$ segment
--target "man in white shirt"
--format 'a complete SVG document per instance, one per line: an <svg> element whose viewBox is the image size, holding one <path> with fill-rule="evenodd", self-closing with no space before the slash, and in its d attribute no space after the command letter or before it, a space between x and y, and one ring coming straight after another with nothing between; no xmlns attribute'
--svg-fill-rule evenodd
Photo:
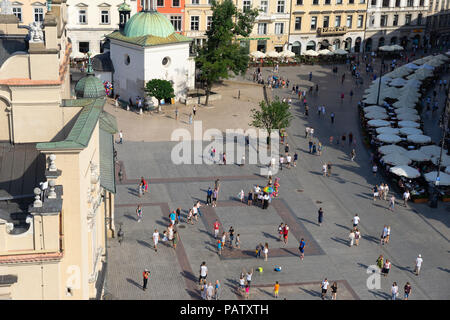
<svg viewBox="0 0 450 320"><path fill-rule="evenodd" d="M313 138L314 132L314 128L311 127L310 130L310 137Z"/></svg>
<svg viewBox="0 0 450 320"><path fill-rule="evenodd" d="M378 168L376 164L374 164L372 169L374 176L376 176Z"/></svg>
<svg viewBox="0 0 450 320"><path fill-rule="evenodd" d="M417 276L418 276L421 268L421 263L422 265L423 260L421 256L421 255L420 253L416 259L416 262L415 271L414 271Z"/></svg>
<svg viewBox="0 0 450 320"><path fill-rule="evenodd" d="M291 159L292 159L291 155L288 154L286 157L287 163L287 168L290 168L291 164Z"/></svg>
<svg viewBox="0 0 450 320"><path fill-rule="evenodd" d="M282 167L284 162L284 158L281 154L280 156L280 158L279 162L280 166L280 170L282 170Z"/></svg>
<svg viewBox="0 0 450 320"><path fill-rule="evenodd" d="M404 193L403 194L404 205L405 207L407 206L407 202L410 198L410 194L408 190L406 189Z"/></svg>
<svg viewBox="0 0 450 320"><path fill-rule="evenodd" d="M329 286L329 283L326 277L322 282L321 285L322 292L321 297L323 301L326 295L328 286Z"/></svg>
<svg viewBox="0 0 450 320"><path fill-rule="evenodd" d="M160 237L159 233L157 229L155 229L153 235L152 234L153 239L155 252L157 252L157 245L160 238Z"/></svg>
<svg viewBox="0 0 450 320"><path fill-rule="evenodd" d="M122 130L120 130L119 135L119 144L122 144L123 142L123 135Z"/></svg>
<svg viewBox="0 0 450 320"><path fill-rule="evenodd" d="M206 262L202 262L202 265L200 267L200 271L199 284L206 283L207 273L208 273L208 269L206 265Z"/></svg>
<svg viewBox="0 0 450 320"><path fill-rule="evenodd" d="M353 220L353 227L357 227L358 223L359 223L360 219L358 215L359 214L355 214L355 215L352 220Z"/></svg>

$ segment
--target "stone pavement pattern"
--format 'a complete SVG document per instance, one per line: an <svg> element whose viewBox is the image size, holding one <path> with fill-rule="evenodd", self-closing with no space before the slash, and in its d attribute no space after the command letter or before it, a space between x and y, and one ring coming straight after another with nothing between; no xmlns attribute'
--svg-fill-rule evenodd
<svg viewBox="0 0 450 320"><path fill-rule="evenodd" d="M220 207L220 201L215 211L227 230L231 224L237 233L241 233L242 248L251 250L260 242L269 242L269 258L267 262L253 258L224 259L219 257L212 245L212 225L204 225L204 218L194 225L187 225L179 230L181 241L176 250L162 244L157 253L153 252L151 234L156 227L161 232L168 225L167 211L161 210L165 203L171 210L181 207L184 216L196 200L205 201L208 186L212 187L216 176L233 178L222 179L219 200L234 203L241 188L246 192L255 184L266 185L266 178L258 176L260 165L247 165L240 167L230 162L227 166L211 165L174 165L169 159L174 142L162 142L151 129L142 132L145 142L125 136L125 144L117 146L119 160L123 161L128 179L117 187L116 225L122 222L126 241L120 246L114 238L110 243L110 260L106 290L117 299L198 299L197 282L200 263L206 260L209 270L208 281L220 280L222 285L221 299L239 299L235 291L241 271L262 266L265 272L253 274L251 298L268 300L274 284L319 283L327 276L330 282L337 280L347 281L349 289L342 290L342 299L389 299L391 282L396 281L401 289L408 280L414 288L410 299L449 299L450 285L448 275L450 271L448 238L450 221L446 204L441 203L436 211L424 205L397 206L394 213L388 212L386 201L372 202L371 191L373 184L383 181L381 176L374 177L371 173L369 155L361 143L356 104L365 88L354 89L352 102L348 96L352 84L350 73L346 73L346 81L341 86L340 77L344 67L339 65L338 77L332 74L330 66L300 66L280 69L291 81L306 84L309 72L313 71L313 82L319 82L319 95L308 98L311 112L307 118L296 100L292 110L295 117L289 131L288 141L292 151L298 151L300 160L296 168L284 169L275 175L280 178L280 199L292 209L296 223L309 233L324 253L308 256L302 261L296 256L271 257L271 250L285 247L273 239L279 222L271 206L268 211L244 206ZM387 279L381 279L381 289L367 289L367 266L373 265L380 253L392 261L392 269ZM348 160L349 146L329 145L329 135L339 135L353 131L357 142L355 163ZM304 130L305 126L315 127L316 136L325 146L321 157L308 154ZM318 286L300 290L281 287L280 296L290 299L317 299ZM355 212L361 217L360 228L362 235L359 247L348 247L348 232ZM150 179L150 192L140 199L136 196L137 181L142 176ZM392 225L391 243L383 247L379 245L379 236L384 224ZM324 119L318 117L315 111L317 104L325 104L327 115L332 111L336 113L335 125L331 125L328 116ZM151 272L148 291L144 293L140 288L143 268L149 268ZM421 275L417 278L412 272L415 259L420 252L424 259ZM333 162L333 175L328 178L321 175L322 164L329 161ZM144 220L139 223L134 221L137 203L144 203ZM158 125L158 118L146 117L139 128L152 128ZM122 119L119 114L119 126L133 127L138 120ZM320 228L317 223L317 211L320 206L324 211L324 222ZM290 89L274 89L274 95L289 96ZM299 247L294 235L290 240L288 247ZM346 93L345 103L341 106L339 99L341 91ZM282 272L273 271L276 264L284 267ZM221 110L228 120L233 117L225 110ZM265 75L270 72L270 68L264 68ZM152 178L157 178L158 182L152 185ZM186 183L178 177L189 178ZM365 78L364 88L370 82ZM171 130L167 127L163 137ZM204 123L210 119L205 115Z"/></svg>

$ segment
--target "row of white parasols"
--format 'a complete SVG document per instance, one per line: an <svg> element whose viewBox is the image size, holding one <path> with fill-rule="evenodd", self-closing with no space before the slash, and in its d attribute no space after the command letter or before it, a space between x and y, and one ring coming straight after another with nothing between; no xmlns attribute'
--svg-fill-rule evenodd
<svg viewBox="0 0 450 320"><path fill-rule="evenodd" d="M255 51L250 53L250 56L257 59L264 58L287 58L294 57L295 53L289 50L285 50L281 52L271 51L264 53L260 51ZM345 50L339 48L333 51L331 51L327 49L323 49L318 51L310 50L306 50L303 54L308 56L331 55L345 55L349 53Z"/></svg>

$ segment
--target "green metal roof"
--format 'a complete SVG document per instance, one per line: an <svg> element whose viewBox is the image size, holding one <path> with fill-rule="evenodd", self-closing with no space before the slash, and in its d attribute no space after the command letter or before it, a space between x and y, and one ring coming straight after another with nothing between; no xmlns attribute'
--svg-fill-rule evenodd
<svg viewBox="0 0 450 320"><path fill-rule="evenodd" d="M125 2L125 0L124 1L119 7L118 9L119 13L121 11L131 11L131 7Z"/></svg>
<svg viewBox="0 0 450 320"><path fill-rule="evenodd" d="M44 150L73 149L81 149L86 148L101 114L106 98L99 98L94 100L91 104L84 107L80 112L77 119L74 124L66 139L62 141L54 142L37 143L36 148L39 150L46 149Z"/></svg>
<svg viewBox="0 0 450 320"><path fill-rule="evenodd" d="M61 105L63 107L83 107L87 105L91 104L96 100L93 98L80 98L78 99L63 99Z"/></svg>
<svg viewBox="0 0 450 320"><path fill-rule="evenodd" d="M107 38L118 40L134 44L145 47L148 46L153 46L173 43L186 42L191 42L193 38L189 38L180 34L176 33L175 32L167 37L159 37L150 35L130 38L126 36L122 33L119 30L108 35L107 34Z"/></svg>
<svg viewBox="0 0 450 320"><path fill-rule="evenodd" d="M161 14L156 11L141 11L132 16L127 22L125 26L124 32L125 36L130 37L130 38L151 35L164 38L167 37L175 32L174 28L172 24L167 17Z"/></svg>
<svg viewBox="0 0 450 320"><path fill-rule="evenodd" d="M116 117L107 112L103 111L100 115L99 122L100 120L100 129L104 130L111 134L114 134L118 132L118 127Z"/></svg>
<svg viewBox="0 0 450 320"><path fill-rule="evenodd" d="M78 81L75 87L75 93L78 98L99 98L107 96L105 92L104 86L101 80L91 74L84 77Z"/></svg>
<svg viewBox="0 0 450 320"><path fill-rule="evenodd" d="M114 151L114 138L112 134L107 131L100 128L99 132L100 152L100 185L105 189L115 194L116 192L115 176L114 159L113 155Z"/></svg>

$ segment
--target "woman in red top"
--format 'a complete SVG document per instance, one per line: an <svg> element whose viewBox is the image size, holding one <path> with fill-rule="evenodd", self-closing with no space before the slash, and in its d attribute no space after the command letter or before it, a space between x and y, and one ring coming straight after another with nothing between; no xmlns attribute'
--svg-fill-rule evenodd
<svg viewBox="0 0 450 320"><path fill-rule="evenodd" d="M141 182L144 189L144 192L148 192L148 184L145 180L144 177L141 177Z"/></svg>
<svg viewBox="0 0 450 320"><path fill-rule="evenodd" d="M289 243L288 242L288 236L289 228L287 224L286 224L283 229L284 241L285 244Z"/></svg>

